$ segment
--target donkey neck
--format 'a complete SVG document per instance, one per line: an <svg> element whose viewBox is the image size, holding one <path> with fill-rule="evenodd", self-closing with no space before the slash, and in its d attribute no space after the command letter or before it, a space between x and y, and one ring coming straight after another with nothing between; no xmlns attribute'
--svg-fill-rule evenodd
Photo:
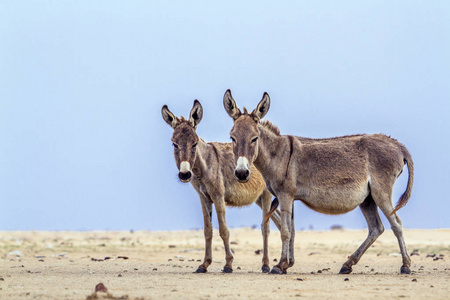
<svg viewBox="0 0 450 300"><path fill-rule="evenodd" d="M288 143L288 139L284 136L275 133L258 123L258 128L260 131L258 151L257 157L255 158L254 163L255 167L261 172L266 181L266 177L273 173L274 168L272 167L275 165L281 166L284 158L283 154L286 150L286 146L289 147Z"/></svg>
<svg viewBox="0 0 450 300"><path fill-rule="evenodd" d="M213 147L213 146L207 143L202 139L200 138L198 143L196 157L195 162L194 160L193 171L194 175L198 178L202 178L208 171L210 165L212 164L212 160L215 160L217 156Z"/></svg>

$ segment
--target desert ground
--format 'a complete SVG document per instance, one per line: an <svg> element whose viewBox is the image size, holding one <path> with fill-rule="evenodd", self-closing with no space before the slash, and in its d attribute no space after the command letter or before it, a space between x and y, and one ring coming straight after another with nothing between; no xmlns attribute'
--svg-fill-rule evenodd
<svg viewBox="0 0 450 300"><path fill-rule="evenodd" d="M11 232L0 232L0 299L225 299L283 299L296 297L319 299L450 299L450 229L432 230L405 230L405 238L412 261L412 275L400 275L401 260L396 240L392 232L387 230L364 255L351 274L345 275L338 274L342 264L366 237L367 231L361 230L300 231L296 232L295 253L295 264L286 275L269 275L260 273L262 254L262 238L259 229L237 228L230 231L234 255L233 274L225 274L221 272L224 265L224 251L218 232L214 231L213 248L213 262L205 274L194 273L203 258L204 243L202 230L160 232L138 231L43 232L39 231ZM279 232L273 229L270 238L270 260L274 265L279 257L281 244ZM94 292L97 283L103 283L108 292Z"/></svg>

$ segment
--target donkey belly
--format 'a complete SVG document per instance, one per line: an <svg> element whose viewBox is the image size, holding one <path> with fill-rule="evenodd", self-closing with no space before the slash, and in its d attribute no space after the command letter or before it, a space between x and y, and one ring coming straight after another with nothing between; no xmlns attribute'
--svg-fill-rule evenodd
<svg viewBox="0 0 450 300"><path fill-rule="evenodd" d="M341 189L325 189L316 191L309 193L309 196L299 197L299 198L305 205L314 210L321 213L328 214L343 214L348 212L354 209L362 203L369 194L369 188L363 188L355 190L353 189Z"/></svg>

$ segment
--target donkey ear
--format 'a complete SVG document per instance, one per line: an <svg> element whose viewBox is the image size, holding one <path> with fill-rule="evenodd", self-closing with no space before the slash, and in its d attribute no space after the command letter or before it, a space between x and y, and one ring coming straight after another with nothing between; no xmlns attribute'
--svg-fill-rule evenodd
<svg viewBox="0 0 450 300"><path fill-rule="evenodd" d="M223 99L223 104L225 109L229 116L233 118L235 120L240 117L242 113L241 112L239 108L237 106L231 94L231 92L229 88L225 93Z"/></svg>
<svg viewBox="0 0 450 300"><path fill-rule="evenodd" d="M167 124L168 124L174 129L179 125L180 121L173 113L169 110L167 105L164 105L161 110L161 113L163 118Z"/></svg>
<svg viewBox="0 0 450 300"><path fill-rule="evenodd" d="M251 115L259 121L261 119L266 115L270 107L270 98L268 94L268 93L265 92L262 99L257 106L253 111Z"/></svg>
<svg viewBox="0 0 450 300"><path fill-rule="evenodd" d="M189 121L194 128L196 128L197 124L202 120L203 113L203 109L201 103L197 100L195 100L192 108L190 114Z"/></svg>

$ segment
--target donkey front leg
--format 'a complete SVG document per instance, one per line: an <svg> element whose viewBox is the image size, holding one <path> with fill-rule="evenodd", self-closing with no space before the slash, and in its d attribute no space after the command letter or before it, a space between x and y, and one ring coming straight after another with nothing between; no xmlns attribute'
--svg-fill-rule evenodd
<svg viewBox="0 0 450 300"><path fill-rule="evenodd" d="M219 227L219 232L224 244L225 251L226 255L226 263L222 272L227 273L232 273L233 271L232 267L233 259L234 258L231 249L229 239L229 232L226 221L225 215L225 211L226 207L223 197L214 202L218 219Z"/></svg>
<svg viewBox="0 0 450 300"><path fill-rule="evenodd" d="M279 263L273 267L270 273L273 274L286 274L286 271L289 266L289 261L288 257L290 257L289 253L290 249L291 232L292 228L291 224L292 220L292 205L293 199L286 196L284 197L278 197L280 202L281 218L281 234L282 246L281 257Z"/></svg>
<svg viewBox="0 0 450 300"><path fill-rule="evenodd" d="M270 223L264 219L268 213L270 209L272 196L268 190L265 190L262 195L258 198L257 202L261 202L261 207L263 215L261 226L261 228L263 239L263 248L262 269L262 273L266 273L270 272L269 261L268 244L268 240L270 233Z"/></svg>
<svg viewBox="0 0 450 300"><path fill-rule="evenodd" d="M291 220L290 233L291 233L289 245L289 263L288 267L292 267L293 266L295 262L294 253L295 232L294 212L294 201L292 201L292 205Z"/></svg>
<svg viewBox="0 0 450 300"><path fill-rule="evenodd" d="M204 222L204 226L205 248L205 256L202 264L198 268L194 273L206 273L208 267L212 261L212 245L213 229L211 220L212 216L212 202L204 197L201 197L202 210L203 214Z"/></svg>

